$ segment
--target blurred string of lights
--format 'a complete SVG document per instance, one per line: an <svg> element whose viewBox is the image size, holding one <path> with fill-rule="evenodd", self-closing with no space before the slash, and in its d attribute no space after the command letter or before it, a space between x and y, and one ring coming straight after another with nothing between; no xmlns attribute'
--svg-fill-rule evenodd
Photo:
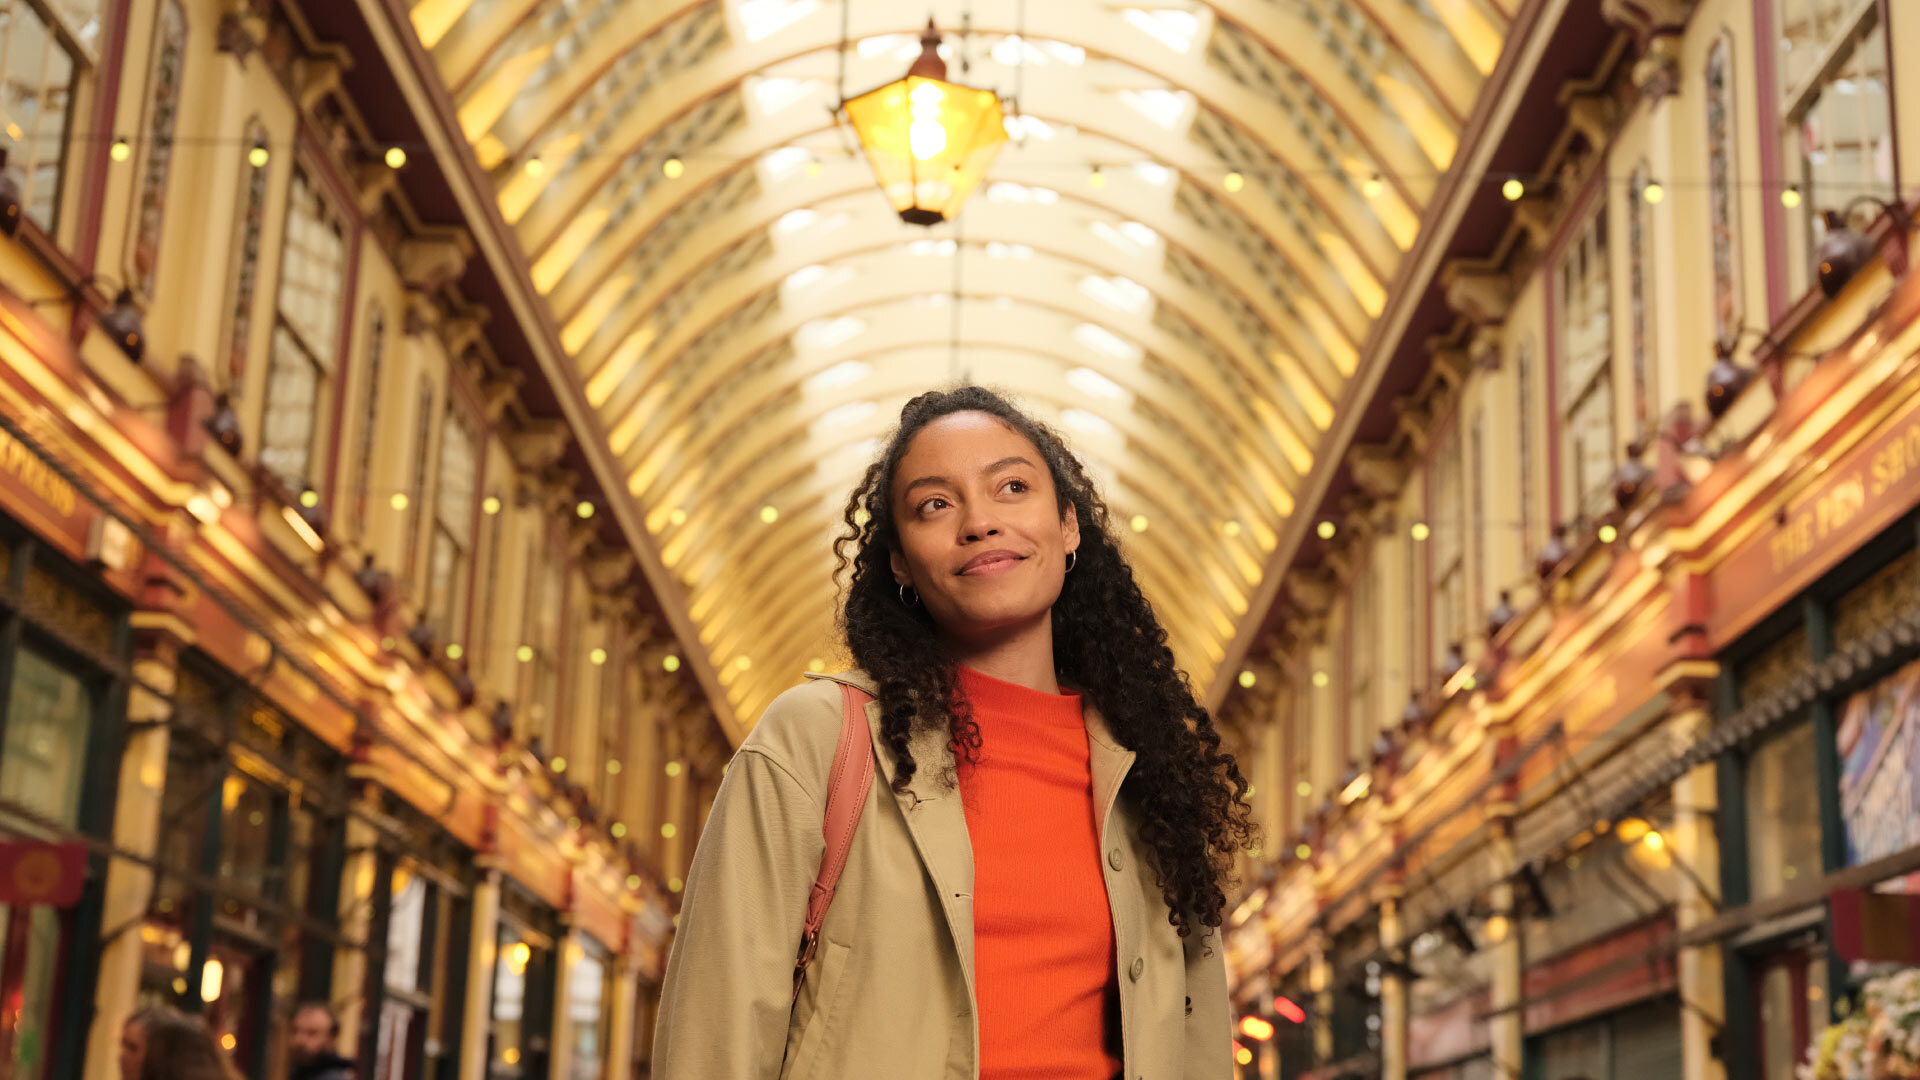
<svg viewBox="0 0 1920 1080"><path fill-rule="evenodd" d="M1270 180L1273 176L1343 180L1369 200L1385 195L1390 182L1404 189L1409 182L1432 184L1453 173L1445 169L1416 170L1323 168L1286 168L1271 170L1219 161L1187 163L1140 155L1103 158L1082 155L1052 159L1031 153L1022 142L1021 167L1084 176L1090 189L1103 190L1111 179L1143 165L1191 177L1214 176L1229 194L1241 193L1250 179ZM1809 189L1799 182L1733 178L1608 176L1605 183L1624 188L1651 205L1661 204L1678 191L1707 191L1717 187L1774 193L1785 208L1794 209L1804 205ZM783 149L800 149L808 153L810 170L828 158L855 160L861 156L852 147L797 147L790 144L745 155L711 152L696 148L670 152L658 163L661 174L669 180L682 179L692 164L723 168L758 162L767 155ZM1509 202L1551 194L1562 186L1557 176L1521 171L1488 170L1466 181L1494 189ZM246 149L250 164L264 168L277 156L292 152L292 145L236 136L175 136L166 145L175 152L189 148ZM405 170L416 156L427 161L434 157L432 146L422 141L381 142L364 155L395 170ZM109 142L109 156L116 164L131 161L137 151L154 140L120 134L81 133L70 137L72 143ZM1885 192L1884 182L1864 180L1823 182L1819 190L1839 198L1858 193ZM645 149L612 148L595 152L569 152L569 165L596 160L627 160ZM538 154L523 155L514 166L541 175L556 167Z"/></svg>

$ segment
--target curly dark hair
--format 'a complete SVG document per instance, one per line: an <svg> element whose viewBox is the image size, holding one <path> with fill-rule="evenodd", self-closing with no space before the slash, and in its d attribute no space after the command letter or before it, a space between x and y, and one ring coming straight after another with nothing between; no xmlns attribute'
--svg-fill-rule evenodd
<svg viewBox="0 0 1920 1080"><path fill-rule="evenodd" d="M925 606L900 603L889 554L902 546L892 512L893 483L899 463L918 432L939 417L961 412L985 412L1031 442L1040 453L1054 481L1061 516L1076 514L1080 538L1075 565L1051 611L1056 673L1097 708L1117 740L1137 756L1121 791L1139 811L1171 920L1184 939L1199 926L1221 927L1236 853L1252 845L1256 832L1245 797L1249 787L1169 647L1166 636L1110 529L1108 509L1083 467L1058 435L989 389L965 386L918 395L903 407L900 423L847 502L843 517L848 531L834 543L839 575L851 570L838 622L852 658L878 685L883 737L896 762L895 791L904 791L916 772L909 741L920 730L946 725L956 752L976 763L981 736L965 702L955 694L957 663L944 653Z"/></svg>
<svg viewBox="0 0 1920 1080"><path fill-rule="evenodd" d="M133 1014L128 1022L139 1026L144 1034L145 1054L138 1080L238 1080L239 1075L203 1020L168 1006L151 1006Z"/></svg>

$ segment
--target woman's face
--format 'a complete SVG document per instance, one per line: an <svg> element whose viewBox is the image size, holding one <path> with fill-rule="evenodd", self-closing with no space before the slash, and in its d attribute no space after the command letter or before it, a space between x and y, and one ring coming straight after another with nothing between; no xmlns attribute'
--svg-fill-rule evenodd
<svg viewBox="0 0 1920 1080"><path fill-rule="evenodd" d="M1078 547L1079 531L1072 508L1062 517L1053 481L1038 448L996 418L981 412L959 412L930 422L915 435L896 469L892 494L893 512L902 547L891 554L895 582L913 588L943 633L962 641L976 640L1047 615L1061 590L1067 555Z"/></svg>
<svg viewBox="0 0 1920 1080"><path fill-rule="evenodd" d="M119 1050L119 1066L122 1080L139 1080L144 1064L147 1040L144 1027L138 1020L129 1020L123 1026Z"/></svg>

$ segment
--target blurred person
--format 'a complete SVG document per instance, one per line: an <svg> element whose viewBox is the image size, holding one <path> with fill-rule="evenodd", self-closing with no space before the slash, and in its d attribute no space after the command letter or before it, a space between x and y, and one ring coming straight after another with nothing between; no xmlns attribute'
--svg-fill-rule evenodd
<svg viewBox="0 0 1920 1080"><path fill-rule="evenodd" d="M654 1055L654 1080L764 1080L787 1077L1025 1080L1227 1080L1234 1072L1222 926L1233 858L1254 839L1244 780L1174 657L1114 534L1106 504L1061 438L995 393L973 386L916 396L843 509L846 531L834 545L846 586L838 622L856 670L811 681L772 701L728 768L693 858L663 990ZM811 966L796 987L796 951L825 844L821 831L843 711L843 684L860 691L877 771Z"/></svg>
<svg viewBox="0 0 1920 1080"><path fill-rule="evenodd" d="M119 1064L121 1080L239 1080L239 1075L209 1029L201 1019L168 1006L154 1006L136 1012L124 1023L120 1044Z"/></svg>
<svg viewBox="0 0 1920 1080"><path fill-rule="evenodd" d="M330 1005L320 1001L307 1001L298 1005L294 1011L288 1045L290 1064L289 1080L354 1080L357 1068L352 1061L338 1053L339 1022Z"/></svg>

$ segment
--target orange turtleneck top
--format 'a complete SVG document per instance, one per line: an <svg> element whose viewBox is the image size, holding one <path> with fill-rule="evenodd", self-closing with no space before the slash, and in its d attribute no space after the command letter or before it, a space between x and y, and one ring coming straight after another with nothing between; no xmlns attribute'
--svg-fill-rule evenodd
<svg viewBox="0 0 1920 1080"><path fill-rule="evenodd" d="M958 779L974 857L975 980L980 1032L980 1080L1112 1080L1121 1073L1114 935L1099 851L1088 742L1079 694L1047 694L961 667L957 690L969 703L981 737L977 763L959 762Z"/></svg>

